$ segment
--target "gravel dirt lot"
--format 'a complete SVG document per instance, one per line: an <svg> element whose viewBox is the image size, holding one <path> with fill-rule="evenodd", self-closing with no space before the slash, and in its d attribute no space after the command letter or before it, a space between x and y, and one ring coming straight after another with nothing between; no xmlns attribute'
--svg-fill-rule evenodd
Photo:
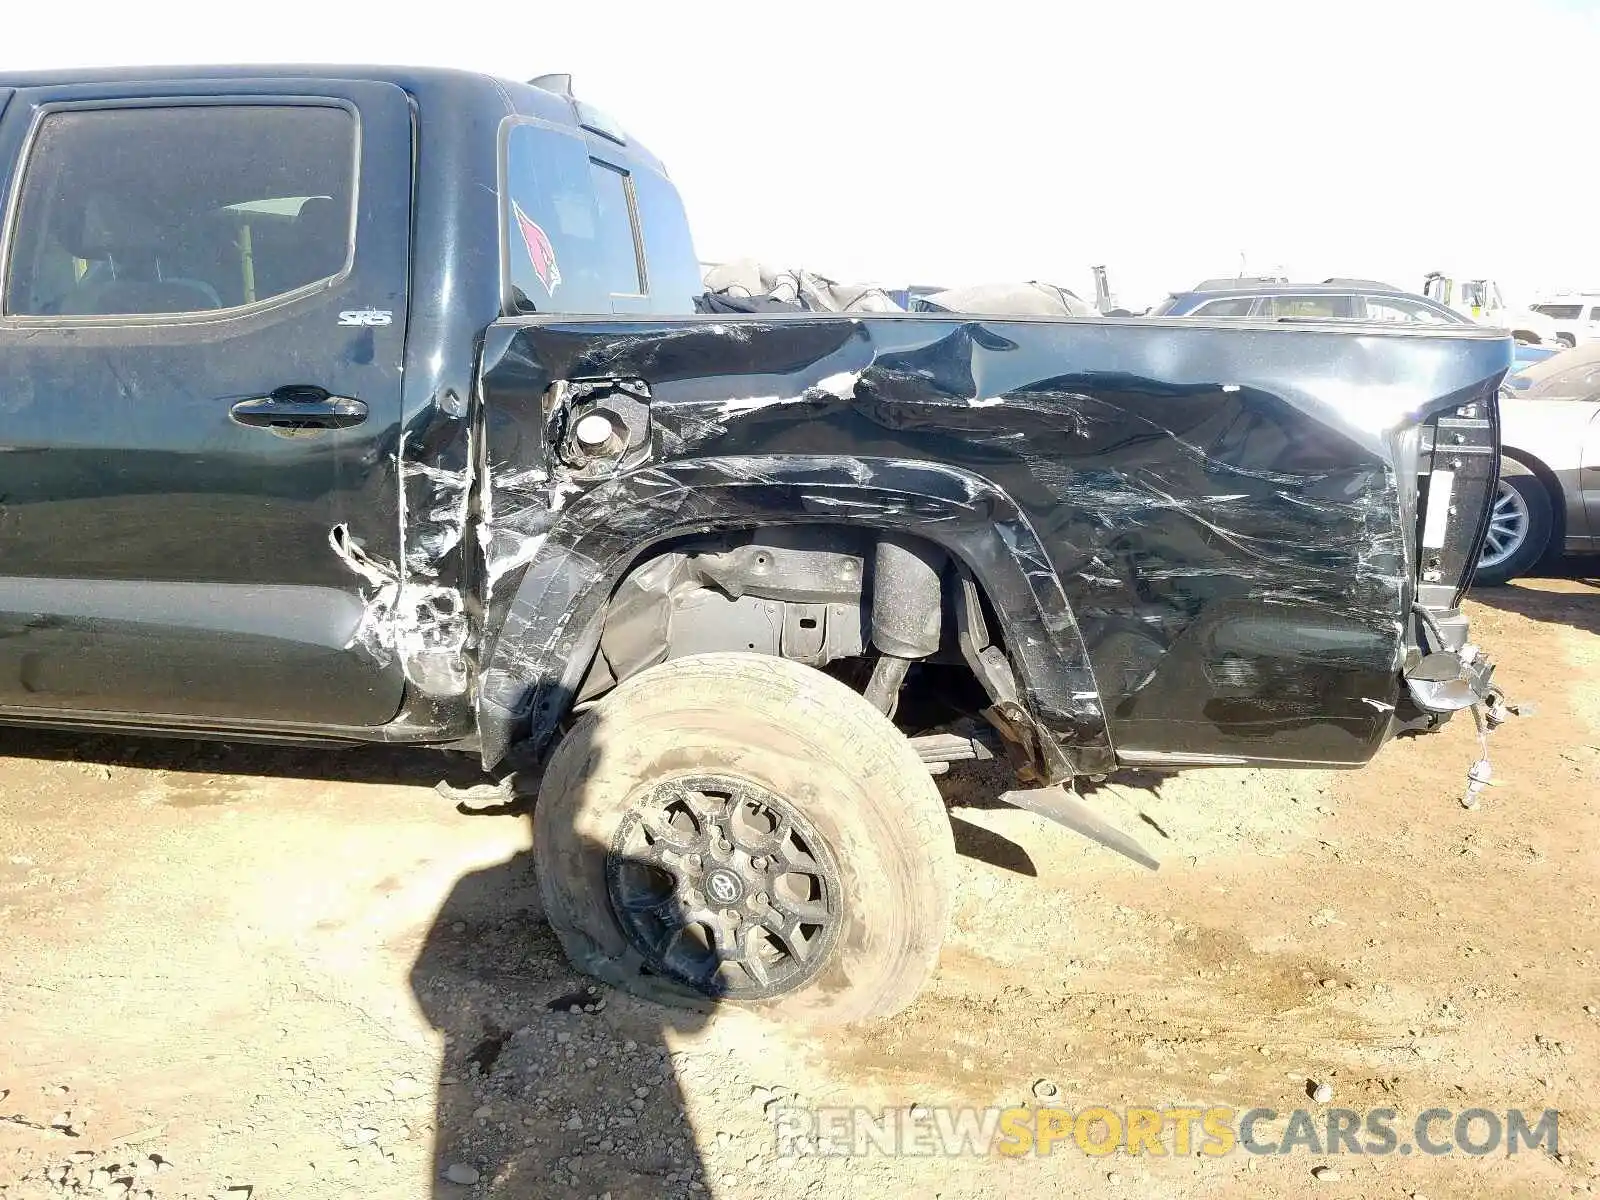
<svg viewBox="0 0 1600 1200"><path fill-rule="evenodd" d="M1470 721L1387 747L1370 770L1352 773L1231 771L1123 777L1093 794L1166 862L1156 875L993 798L1004 782L981 772L947 779L962 872L955 923L930 990L897 1020L855 1031L775 1028L733 1011L695 1018L594 989L567 967L541 917L525 815L460 816L430 790L448 764L434 754L287 750L6 731L0 739L0 1196L273 1197L834 1197L1197 1196L1539 1197L1589 1193L1600 1183L1600 921L1596 824L1600 753L1600 586L1582 577L1527 580L1471 604L1476 639L1494 655L1511 698L1536 700L1540 711L1494 736L1495 785L1475 812L1457 803L1476 749ZM791 1104L1011 1105L1057 1094L1065 1107L1183 1104L1312 1109L1307 1080L1332 1082L1336 1105L1399 1108L1401 1127L1426 1108L1560 1109L1561 1154L1087 1157L1072 1146L1026 1158L775 1158L771 1114Z"/></svg>

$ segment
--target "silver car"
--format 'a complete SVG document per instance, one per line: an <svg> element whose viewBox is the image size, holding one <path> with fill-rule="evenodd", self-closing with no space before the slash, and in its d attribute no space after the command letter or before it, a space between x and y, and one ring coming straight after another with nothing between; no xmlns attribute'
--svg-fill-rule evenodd
<svg viewBox="0 0 1600 1200"><path fill-rule="evenodd" d="M1497 585L1523 573L1547 556L1600 552L1600 394L1600 342L1591 342L1536 363L1515 376L1501 395L1502 447L1501 480L1475 582Z"/></svg>

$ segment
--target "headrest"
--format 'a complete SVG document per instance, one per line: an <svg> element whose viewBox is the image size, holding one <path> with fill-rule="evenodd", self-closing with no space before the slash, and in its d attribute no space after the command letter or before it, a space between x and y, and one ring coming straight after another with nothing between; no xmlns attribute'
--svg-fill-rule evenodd
<svg viewBox="0 0 1600 1200"><path fill-rule="evenodd" d="M102 259L112 254L157 249L162 245L162 225L156 214L139 202L100 193L93 193L86 197L76 229L69 224L63 231L66 248L79 258Z"/></svg>

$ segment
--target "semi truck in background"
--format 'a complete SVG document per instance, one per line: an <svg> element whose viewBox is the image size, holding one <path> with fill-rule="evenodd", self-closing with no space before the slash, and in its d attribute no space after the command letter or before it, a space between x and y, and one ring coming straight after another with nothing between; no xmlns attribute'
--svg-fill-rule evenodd
<svg viewBox="0 0 1600 1200"><path fill-rule="evenodd" d="M1560 338L1556 323L1550 316L1524 308L1514 308L1508 305L1497 282L1492 279L1474 279L1458 281L1436 270L1425 275L1422 291L1428 297L1484 324L1510 330L1518 343L1555 346L1565 344Z"/></svg>

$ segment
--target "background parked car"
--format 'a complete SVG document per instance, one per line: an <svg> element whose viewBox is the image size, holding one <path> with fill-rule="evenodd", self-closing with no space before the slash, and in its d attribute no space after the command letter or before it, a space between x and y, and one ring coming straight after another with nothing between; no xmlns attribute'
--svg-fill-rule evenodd
<svg viewBox="0 0 1600 1200"><path fill-rule="evenodd" d="M1475 576L1476 583L1492 587L1524 573L1551 554L1600 551L1600 482L1589 487L1596 508L1586 508L1583 474L1600 477L1600 365L1599 340L1575 350L1518 344L1516 362L1501 395L1502 449L1500 477L1486 542ZM1216 318L1359 320L1384 322L1470 324L1471 318L1432 299L1399 291L1373 281L1344 280L1312 285L1217 280L1169 297L1150 315Z"/></svg>
<svg viewBox="0 0 1600 1200"><path fill-rule="evenodd" d="M1525 572L1547 556L1593 553L1600 548L1600 399L1600 342L1591 342L1528 366L1501 393L1502 451L1500 483L1493 508L1488 539L1475 577L1478 584L1498 584Z"/></svg>
<svg viewBox="0 0 1600 1200"><path fill-rule="evenodd" d="M1569 348L1600 336L1600 294L1587 293L1562 295L1531 305L1532 311L1548 316L1556 323L1556 338Z"/></svg>
<svg viewBox="0 0 1600 1200"><path fill-rule="evenodd" d="M1507 384L1519 390L1529 384L1523 375L1528 368L1564 351L1561 346L1532 345L1517 343L1514 348L1512 373L1507 376Z"/></svg>
<svg viewBox="0 0 1600 1200"><path fill-rule="evenodd" d="M1373 282L1355 281L1315 284L1302 284L1207 280L1194 290L1173 294L1151 311L1151 316L1188 316L1214 318L1300 319L1338 319L1410 324L1473 324L1470 318L1430 299Z"/></svg>

